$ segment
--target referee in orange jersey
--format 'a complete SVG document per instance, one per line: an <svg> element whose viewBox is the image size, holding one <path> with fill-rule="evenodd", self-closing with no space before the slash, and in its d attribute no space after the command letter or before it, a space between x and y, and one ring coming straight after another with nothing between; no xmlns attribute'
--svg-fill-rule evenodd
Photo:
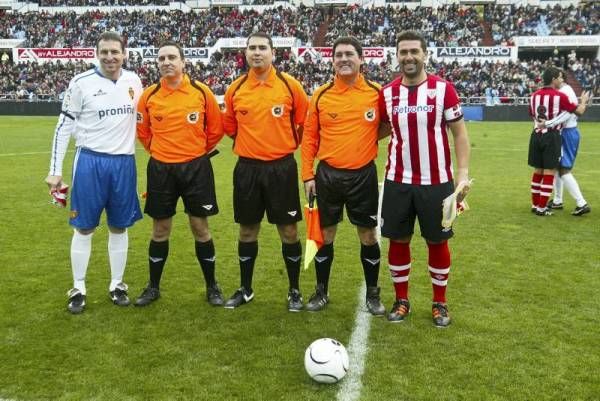
<svg viewBox="0 0 600 401"><path fill-rule="evenodd" d="M351 224L356 225L361 247L360 256L366 283L366 307L372 315L381 316L386 312L380 300L378 281L380 262L380 250L376 237L378 198L378 180L374 160L377 156L377 144L380 121L378 110L378 93L381 86L366 79L359 70L363 61L361 44L354 37L341 37L333 44L333 64L335 75L333 81L318 88L312 96L302 142L302 177L307 198L318 194L318 207L324 240L324 244L315 257L317 289L305 307L310 311L320 311L329 303L328 284L334 253L333 243L336 235L337 225L342 219L344 205ZM315 173L313 168L315 158L320 159Z"/></svg>
<svg viewBox="0 0 600 401"><path fill-rule="evenodd" d="M217 144L223 136L222 117L216 98L207 85L191 79L184 72L185 61L183 50L176 42L164 42L158 51L158 66L162 79L144 91L138 105L137 135L139 140L151 155L147 169L147 197L144 212L153 218L153 229L149 249L149 283L135 303L136 306L146 306L160 297L159 286L163 270L169 251L169 239L178 200L182 197L195 243L195 252L206 282L206 295L208 303L214 306L222 305L224 301L221 291L215 279L215 251L208 225L207 217L218 213L213 170L208 154Z"/></svg>
<svg viewBox="0 0 600 401"><path fill-rule="evenodd" d="M282 252L288 275L289 285L287 305L289 311L300 311L303 307L299 284L301 249L297 231L297 222L302 218L299 197L297 165L293 154L300 144L301 132L308 105L308 99L300 83L288 74L277 71L272 64L274 53L272 39L266 33L259 32L249 35L245 52L246 60L250 68L249 72L236 79L229 87L225 95L224 129L226 134L234 138L234 151L239 157L234 172L234 219L240 225L238 251L240 267L241 286L225 304L225 308L235 308L252 300L254 296L252 285L253 270L258 253L258 235L265 210L269 223L276 225L282 242Z"/></svg>

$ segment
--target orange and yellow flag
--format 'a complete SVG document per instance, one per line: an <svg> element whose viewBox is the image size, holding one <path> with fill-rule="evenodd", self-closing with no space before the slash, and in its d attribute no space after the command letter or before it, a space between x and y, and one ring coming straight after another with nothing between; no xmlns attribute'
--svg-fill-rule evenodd
<svg viewBox="0 0 600 401"><path fill-rule="evenodd" d="M304 269L306 270L318 251L324 243L324 241L320 224L320 219L318 210L311 198L311 202L305 206L306 230L306 240L304 262Z"/></svg>

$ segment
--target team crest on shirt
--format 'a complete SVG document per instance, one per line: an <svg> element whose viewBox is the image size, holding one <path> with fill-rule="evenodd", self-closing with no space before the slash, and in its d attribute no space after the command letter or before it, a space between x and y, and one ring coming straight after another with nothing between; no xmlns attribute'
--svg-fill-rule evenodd
<svg viewBox="0 0 600 401"><path fill-rule="evenodd" d="M365 120L370 122L374 121L376 116L375 109L373 108L371 108L364 113L364 116Z"/></svg>
<svg viewBox="0 0 600 401"><path fill-rule="evenodd" d="M135 92L134 91L132 87L129 87L128 90L129 95L132 100L134 99Z"/></svg>
<svg viewBox="0 0 600 401"><path fill-rule="evenodd" d="M427 91L427 95L429 99L433 99L436 98L437 92L437 90L435 89L428 89Z"/></svg>
<svg viewBox="0 0 600 401"><path fill-rule="evenodd" d="M187 116L187 121L192 124L196 124L198 121L199 116L199 112L195 111L196 112L189 113Z"/></svg>
<svg viewBox="0 0 600 401"><path fill-rule="evenodd" d="M138 112L137 113L137 123L143 123L143 117L142 113Z"/></svg>
<svg viewBox="0 0 600 401"><path fill-rule="evenodd" d="M284 105L276 105L274 106L273 106L271 111L273 116L278 118L282 116L283 114L284 109Z"/></svg>

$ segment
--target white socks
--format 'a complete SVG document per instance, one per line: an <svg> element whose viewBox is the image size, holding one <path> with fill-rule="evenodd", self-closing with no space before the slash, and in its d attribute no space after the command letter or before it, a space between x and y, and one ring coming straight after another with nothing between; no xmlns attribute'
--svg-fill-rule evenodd
<svg viewBox="0 0 600 401"><path fill-rule="evenodd" d="M553 203L555 204L559 204L563 203L563 183L560 175L557 171L555 174L554 186Z"/></svg>
<svg viewBox="0 0 600 401"><path fill-rule="evenodd" d="M578 184L574 177L571 173L569 173L562 176L561 179L564 185L571 196L575 199L577 207L581 207L587 204L582 194Z"/></svg>
<svg viewBox="0 0 600 401"><path fill-rule="evenodd" d="M73 287L80 290L80 291L84 296L86 294L85 279L91 251L93 233L87 235L83 235L76 230L74 230L71 246L71 260L73 279Z"/></svg>
<svg viewBox="0 0 600 401"><path fill-rule="evenodd" d="M122 282L127 259L128 245L128 233L126 229L123 233L117 234L109 232L108 245L108 250L111 272L111 280L109 288L109 291L114 291L117 285Z"/></svg>

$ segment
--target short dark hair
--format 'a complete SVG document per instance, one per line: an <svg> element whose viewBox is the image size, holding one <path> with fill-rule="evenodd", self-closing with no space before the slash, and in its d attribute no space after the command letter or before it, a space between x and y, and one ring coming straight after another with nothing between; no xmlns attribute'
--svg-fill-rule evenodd
<svg viewBox="0 0 600 401"><path fill-rule="evenodd" d="M548 67L544 72L542 75L542 78L544 86L548 86L552 83L553 79L558 78L562 73L562 72L559 68L555 67Z"/></svg>
<svg viewBox="0 0 600 401"><path fill-rule="evenodd" d="M268 34L264 32L260 31L259 32L255 32L249 35L247 39L247 48L248 46L249 40L254 37L263 38L267 39L269 44L270 48L273 49L273 44L272 37Z"/></svg>
<svg viewBox="0 0 600 401"><path fill-rule="evenodd" d="M171 40L169 40L162 42L159 46L158 50L159 50L164 47L171 46L177 48L178 51L181 59L184 60L185 60L183 48L176 42Z"/></svg>
<svg viewBox="0 0 600 401"><path fill-rule="evenodd" d="M420 32L413 30L405 30L398 35L396 39L396 50L401 41L416 40L420 41L421 47L424 52L427 53L427 44L424 37Z"/></svg>
<svg viewBox="0 0 600 401"><path fill-rule="evenodd" d="M355 38L350 36L343 36L334 41L332 53L335 55L336 48L338 45L343 44L352 45L355 49L360 59L363 55L362 47L361 43Z"/></svg>
<svg viewBox="0 0 600 401"><path fill-rule="evenodd" d="M96 51L100 50L99 49L99 45L100 41L115 41L120 43L122 52L125 53L125 44L122 37L116 32L112 31L105 31L99 36L97 41L96 44Z"/></svg>

